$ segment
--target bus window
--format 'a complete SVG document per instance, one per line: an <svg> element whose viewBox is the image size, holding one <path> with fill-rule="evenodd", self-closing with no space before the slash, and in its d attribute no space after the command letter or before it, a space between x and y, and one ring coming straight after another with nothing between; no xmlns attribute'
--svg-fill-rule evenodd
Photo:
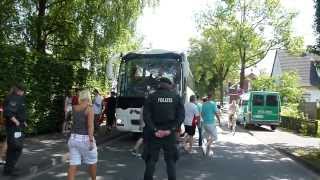
<svg viewBox="0 0 320 180"><path fill-rule="evenodd" d="M253 95L253 105L256 106L263 106L264 104L264 96L262 95Z"/></svg>
<svg viewBox="0 0 320 180"><path fill-rule="evenodd" d="M269 106L278 106L278 99L276 95L267 95L266 100L266 105Z"/></svg>

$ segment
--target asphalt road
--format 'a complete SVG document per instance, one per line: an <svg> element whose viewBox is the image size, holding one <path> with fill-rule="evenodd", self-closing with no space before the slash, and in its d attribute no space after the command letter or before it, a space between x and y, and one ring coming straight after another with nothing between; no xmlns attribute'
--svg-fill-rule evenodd
<svg viewBox="0 0 320 180"><path fill-rule="evenodd" d="M177 172L178 180L233 180L237 179L246 180L310 180L319 180L320 177L315 174L298 163L287 157L263 142L253 136L245 130L239 128L237 133L233 137L226 128L218 128L219 139L215 146L214 155L211 157L204 157L200 148L195 145L193 154L181 153L180 159L177 164ZM133 146L135 139L131 136L124 136L99 147L98 175L97 180L143 180L144 162L139 158L132 155L128 150ZM66 179L67 163L53 168L27 179L41 180ZM155 180L166 180L165 164L162 155L157 166L155 176ZM84 165L78 173L77 180L90 179L86 173L86 169Z"/></svg>

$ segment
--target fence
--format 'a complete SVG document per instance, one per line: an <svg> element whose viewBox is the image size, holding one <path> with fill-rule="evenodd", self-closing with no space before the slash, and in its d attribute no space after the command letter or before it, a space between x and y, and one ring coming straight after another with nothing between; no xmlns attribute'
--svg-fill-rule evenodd
<svg viewBox="0 0 320 180"><path fill-rule="evenodd" d="M287 129L292 130L297 133L301 133L305 135L312 136L320 136L320 126L319 128L320 123L319 120L309 120L299 119L291 117L287 117L283 116L281 118L281 122L280 126Z"/></svg>

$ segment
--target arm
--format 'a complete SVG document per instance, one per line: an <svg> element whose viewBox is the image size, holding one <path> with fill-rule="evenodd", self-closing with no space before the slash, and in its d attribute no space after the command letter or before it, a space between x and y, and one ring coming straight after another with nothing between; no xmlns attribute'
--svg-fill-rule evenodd
<svg viewBox="0 0 320 180"><path fill-rule="evenodd" d="M88 107L87 112L87 120L88 134L90 142L93 142L94 126L94 115L92 107L90 107L92 106Z"/></svg>
<svg viewBox="0 0 320 180"><path fill-rule="evenodd" d="M145 123L146 127L150 128L150 130L154 131L158 131L157 130L154 124L151 119L151 109L152 105L151 101L151 97L149 96L146 100L146 101L143 108L143 119Z"/></svg>
<svg viewBox="0 0 320 180"><path fill-rule="evenodd" d="M178 103L176 108L176 112L175 116L176 114L175 120L176 118L176 124L173 125L172 130L175 130L180 127L183 122L185 118L185 114L184 103L183 105L182 100L178 95L177 99L178 97Z"/></svg>
<svg viewBox="0 0 320 180"><path fill-rule="evenodd" d="M17 126L21 125L20 124L20 122L16 119L15 115L16 117L17 109L17 102L15 102L9 99L5 99L4 104L4 113L3 111L4 116L6 119L11 121Z"/></svg>

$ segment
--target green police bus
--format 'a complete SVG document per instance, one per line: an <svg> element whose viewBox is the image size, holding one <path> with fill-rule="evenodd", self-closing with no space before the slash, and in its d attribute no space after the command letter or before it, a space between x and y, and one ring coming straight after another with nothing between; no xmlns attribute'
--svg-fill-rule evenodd
<svg viewBox="0 0 320 180"><path fill-rule="evenodd" d="M279 125L281 120L280 115L281 108L280 101L280 96L278 92L262 91L251 91L240 96L240 103L239 101L240 106L239 111L238 121L245 127L250 124L259 126L264 125L269 125L273 131Z"/></svg>

